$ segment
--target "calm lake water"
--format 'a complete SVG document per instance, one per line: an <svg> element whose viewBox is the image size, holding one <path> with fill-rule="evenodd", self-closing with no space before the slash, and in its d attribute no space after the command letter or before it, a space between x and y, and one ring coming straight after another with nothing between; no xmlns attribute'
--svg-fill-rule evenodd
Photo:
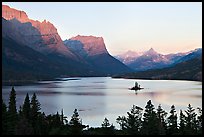
<svg viewBox="0 0 204 137"><path fill-rule="evenodd" d="M200 107L202 108L202 82L189 81L169 80L154 80L120 79L115 79L108 77L78 77L76 78L65 78L61 80L52 81L48 81L38 82L37 84L20 86L15 86L17 97L16 97L18 109L20 105L22 105L27 92L28 92L31 100L32 93L36 93L37 97L41 104L41 111L45 112L45 114L56 114L57 110L61 115L61 111L63 108L64 113L68 118L69 121L71 117L75 108L78 109L79 114L82 119L83 124L87 124L92 127L96 127L100 126L105 117L109 119L110 123L113 123L116 128L120 126L116 122L116 118L119 116L127 116L127 111L129 111L133 104L145 108L146 104L148 100L152 100L152 104L157 108L160 103L163 109L169 112L171 105L175 105L178 115L180 109L185 110L187 109L187 105L190 104L195 108ZM8 105L9 94L11 90L11 86L2 86L2 93L3 99ZM127 89L134 86L135 80L145 89L137 91L137 92Z"/></svg>

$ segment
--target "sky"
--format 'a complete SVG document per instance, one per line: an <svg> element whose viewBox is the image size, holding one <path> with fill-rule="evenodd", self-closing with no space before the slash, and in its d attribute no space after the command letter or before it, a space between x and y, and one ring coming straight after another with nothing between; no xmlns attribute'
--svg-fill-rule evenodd
<svg viewBox="0 0 204 137"><path fill-rule="evenodd" d="M130 50L138 52L149 50L151 48L160 53L165 54L182 52L186 52L198 48L202 48L202 2L126 2L128 3L122 2L3 2L3 4L19 10L25 11L30 19L42 21L45 19L53 24L57 29L59 34L63 40L79 35L103 37L107 49L111 55L118 55Z"/></svg>

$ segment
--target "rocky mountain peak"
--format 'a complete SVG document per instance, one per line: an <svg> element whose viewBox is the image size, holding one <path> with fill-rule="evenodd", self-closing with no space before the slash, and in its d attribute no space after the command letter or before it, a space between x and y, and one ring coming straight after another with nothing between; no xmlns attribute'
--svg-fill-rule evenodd
<svg viewBox="0 0 204 137"><path fill-rule="evenodd" d="M149 50L144 53L144 55L154 55L159 54L152 48L149 49Z"/></svg>
<svg viewBox="0 0 204 137"><path fill-rule="evenodd" d="M91 56L94 55L106 53L108 53L107 49L106 49L104 41L102 37L89 36L84 36L78 35L75 37L73 37L69 40L74 40L79 41L84 45L84 49L87 53L87 54Z"/></svg>
<svg viewBox="0 0 204 137"><path fill-rule="evenodd" d="M11 8L10 7L6 5L2 5L2 17L6 19L6 20L10 20L14 18L15 18L21 22L27 22L29 20L27 14L23 11L18 10Z"/></svg>
<svg viewBox="0 0 204 137"><path fill-rule="evenodd" d="M2 17L7 20L13 24L13 29L19 33L15 35L22 35L21 39L17 41L21 41L24 44L44 54L49 54L55 52L62 54L67 57L76 58L70 50L63 44L62 40L57 31L57 30L53 24L48 21L45 20L41 22L33 20L28 18L27 14L23 11L18 10L11 8L10 7L6 5L2 5ZM17 36L12 36L15 40ZM19 23L15 21L15 19L20 22ZM31 25L27 24L31 23ZM32 38L32 39L29 38L33 37ZM10 36L9 32L8 33Z"/></svg>

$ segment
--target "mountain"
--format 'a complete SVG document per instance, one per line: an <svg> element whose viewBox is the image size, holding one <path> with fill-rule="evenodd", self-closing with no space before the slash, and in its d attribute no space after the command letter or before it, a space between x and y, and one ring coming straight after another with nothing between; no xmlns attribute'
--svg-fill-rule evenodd
<svg viewBox="0 0 204 137"><path fill-rule="evenodd" d="M28 18L27 14L23 11L18 10L11 8L10 7L6 5L2 5L2 16L5 20L9 21L9 25L7 27L3 21L2 21L4 24L1 25L4 25L2 34L13 39L19 43L22 44L26 45L43 54L51 54L53 53L65 56L72 59L76 59L76 58L70 50L64 45L62 40L59 35L56 28L55 28L53 24L48 21L44 20L43 22L36 21Z"/></svg>
<svg viewBox="0 0 204 137"><path fill-rule="evenodd" d="M128 53L119 55L116 57L128 66L136 71L143 71L153 69L163 68L173 66L183 61L186 61L195 57L199 56L199 53L201 53L201 49L198 49L198 51L191 51L183 53L179 53L171 54L164 55L157 52L152 48L147 51L139 53L139 57L137 52L131 52L136 54L135 55L135 56L131 54L131 60L128 60L127 56L128 57L129 57ZM197 54L193 52L198 52ZM192 52L192 55L188 55L191 54Z"/></svg>
<svg viewBox="0 0 204 137"><path fill-rule="evenodd" d="M197 48L197 49L187 52L189 53L185 56L184 56L178 60L173 63L176 64L182 62L187 61L200 56L202 55L202 48Z"/></svg>
<svg viewBox="0 0 204 137"><path fill-rule="evenodd" d="M130 73L122 75L117 75L113 77L118 78L125 78L142 79L158 79L183 80L187 80L202 81L202 55L199 56L185 61L181 62L173 66L167 68L151 70L144 71L140 72Z"/></svg>
<svg viewBox="0 0 204 137"><path fill-rule="evenodd" d="M110 55L107 50L103 39L102 37L88 36L84 36L78 35L78 36L70 38L70 39L64 41L64 44L77 56L85 63L93 67L97 70L102 72L107 75L112 75L112 74L129 72L132 70L126 66L122 63Z"/></svg>
<svg viewBox="0 0 204 137"><path fill-rule="evenodd" d="M2 37L2 80L26 80L45 79L50 78L53 76L57 76L57 74L60 70L59 66L51 60L49 59L44 55L28 47L29 46L22 45L11 39L10 38Z"/></svg>
<svg viewBox="0 0 204 137"><path fill-rule="evenodd" d="M136 52L129 50L128 51L122 54L115 56L115 58L119 60L125 64L127 65L128 64L132 63L135 59L143 54L143 52Z"/></svg>
<svg viewBox="0 0 204 137"><path fill-rule="evenodd" d="M80 36L74 37L68 40L74 42L71 44L65 45L53 24L48 21L44 20L43 22L36 21L28 18L27 14L23 11L17 10L5 5L2 5L2 57L3 80L33 80L48 79L58 77L83 76L106 76L126 72L130 72L129 68L119 61L111 56L106 49L104 42L102 37L86 36Z"/></svg>

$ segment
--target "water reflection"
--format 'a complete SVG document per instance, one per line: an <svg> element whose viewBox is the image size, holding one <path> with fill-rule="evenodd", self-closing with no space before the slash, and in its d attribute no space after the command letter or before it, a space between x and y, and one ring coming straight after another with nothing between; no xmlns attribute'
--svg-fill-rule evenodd
<svg viewBox="0 0 204 137"><path fill-rule="evenodd" d="M119 116L126 115L126 112L131 108L133 104L144 108L148 100L152 100L152 102L156 109L160 103L163 109L169 112L171 105L175 104L177 112L181 109L186 110L188 104L191 104L194 108L198 107L202 107L202 82L165 80L145 80L123 79L114 79L106 77L93 77L89 78L66 78L53 81L42 81L37 84L20 86L15 86L17 97L17 104L18 108L23 102L27 92L29 93L30 97L35 92L41 104L42 109L46 114L50 114L54 113L59 112L63 109L65 115L69 118L73 113L73 111L76 107L79 111L79 114L82 119L84 124L88 124L91 126L100 126L100 125L106 116L114 125L118 125L115 120ZM5 85L2 89L2 95L4 100L8 105L8 100L11 87ZM136 80L144 89L137 91L127 89L132 86L135 82Z"/></svg>

